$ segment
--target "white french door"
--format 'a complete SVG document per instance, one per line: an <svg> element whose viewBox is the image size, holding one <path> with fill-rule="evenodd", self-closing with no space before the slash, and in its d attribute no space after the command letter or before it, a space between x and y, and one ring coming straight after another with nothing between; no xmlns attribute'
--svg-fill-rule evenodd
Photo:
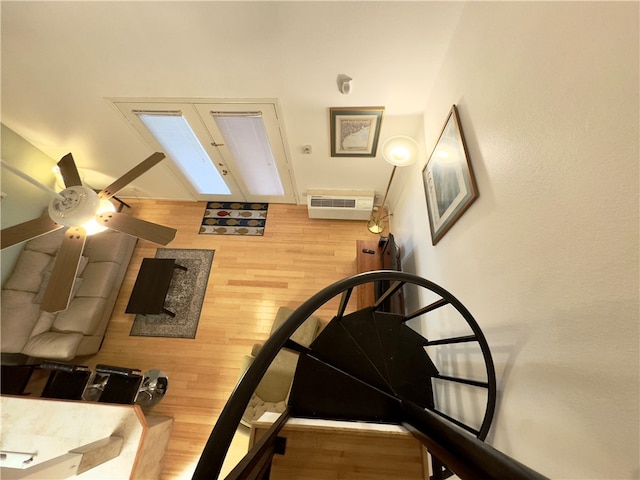
<svg viewBox="0 0 640 480"><path fill-rule="evenodd" d="M134 101L126 100L114 100L114 104L154 149L165 152L170 161L166 163L172 171L184 184L195 200L285 203L296 203L295 189L288 156L288 151L276 101L246 102L228 102L203 100L185 101ZM172 141L177 139L181 141L177 146Z"/></svg>

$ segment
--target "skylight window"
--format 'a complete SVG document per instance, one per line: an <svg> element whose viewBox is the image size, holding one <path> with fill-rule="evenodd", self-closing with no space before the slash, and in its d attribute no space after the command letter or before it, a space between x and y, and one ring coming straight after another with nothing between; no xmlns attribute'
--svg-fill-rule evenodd
<svg viewBox="0 0 640 480"><path fill-rule="evenodd" d="M212 111L211 114L224 139L226 145L234 159L240 174L250 195L284 195L284 189L279 176L278 171L262 116L261 112L220 112Z"/></svg>
<svg viewBox="0 0 640 480"><path fill-rule="evenodd" d="M135 111L135 113L163 148L173 159L184 174L189 180L200 195L229 195L231 191L220 174L186 120L180 111L170 112Z"/></svg>

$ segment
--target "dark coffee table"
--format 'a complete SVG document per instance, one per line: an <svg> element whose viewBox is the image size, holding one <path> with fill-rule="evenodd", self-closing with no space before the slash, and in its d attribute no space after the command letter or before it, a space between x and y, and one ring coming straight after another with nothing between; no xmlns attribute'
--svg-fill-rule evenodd
<svg viewBox="0 0 640 480"><path fill-rule="evenodd" d="M153 258L144 258L130 297L125 313L142 314L157 314L164 313L173 317L176 315L164 307L167 292L169 288L173 273L175 269L187 270L187 268L177 264L175 259Z"/></svg>

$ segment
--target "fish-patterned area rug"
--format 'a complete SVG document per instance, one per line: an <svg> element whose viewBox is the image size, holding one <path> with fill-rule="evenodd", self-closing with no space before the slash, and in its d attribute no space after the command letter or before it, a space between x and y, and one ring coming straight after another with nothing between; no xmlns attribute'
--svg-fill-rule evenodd
<svg viewBox="0 0 640 480"><path fill-rule="evenodd" d="M263 236L266 222L268 207L268 203L213 202L207 202L207 204L199 232L201 234L230 235Z"/></svg>

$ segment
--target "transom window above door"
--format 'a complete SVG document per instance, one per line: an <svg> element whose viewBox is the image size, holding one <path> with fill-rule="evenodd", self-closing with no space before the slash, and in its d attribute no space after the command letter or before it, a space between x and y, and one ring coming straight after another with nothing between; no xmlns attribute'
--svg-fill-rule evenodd
<svg viewBox="0 0 640 480"><path fill-rule="evenodd" d="M171 162L167 162L172 171L185 185L196 200L296 203L295 191L279 113L277 101L243 102L230 102L214 100L180 101L149 99L109 99L113 104L153 149L163 151Z"/></svg>

